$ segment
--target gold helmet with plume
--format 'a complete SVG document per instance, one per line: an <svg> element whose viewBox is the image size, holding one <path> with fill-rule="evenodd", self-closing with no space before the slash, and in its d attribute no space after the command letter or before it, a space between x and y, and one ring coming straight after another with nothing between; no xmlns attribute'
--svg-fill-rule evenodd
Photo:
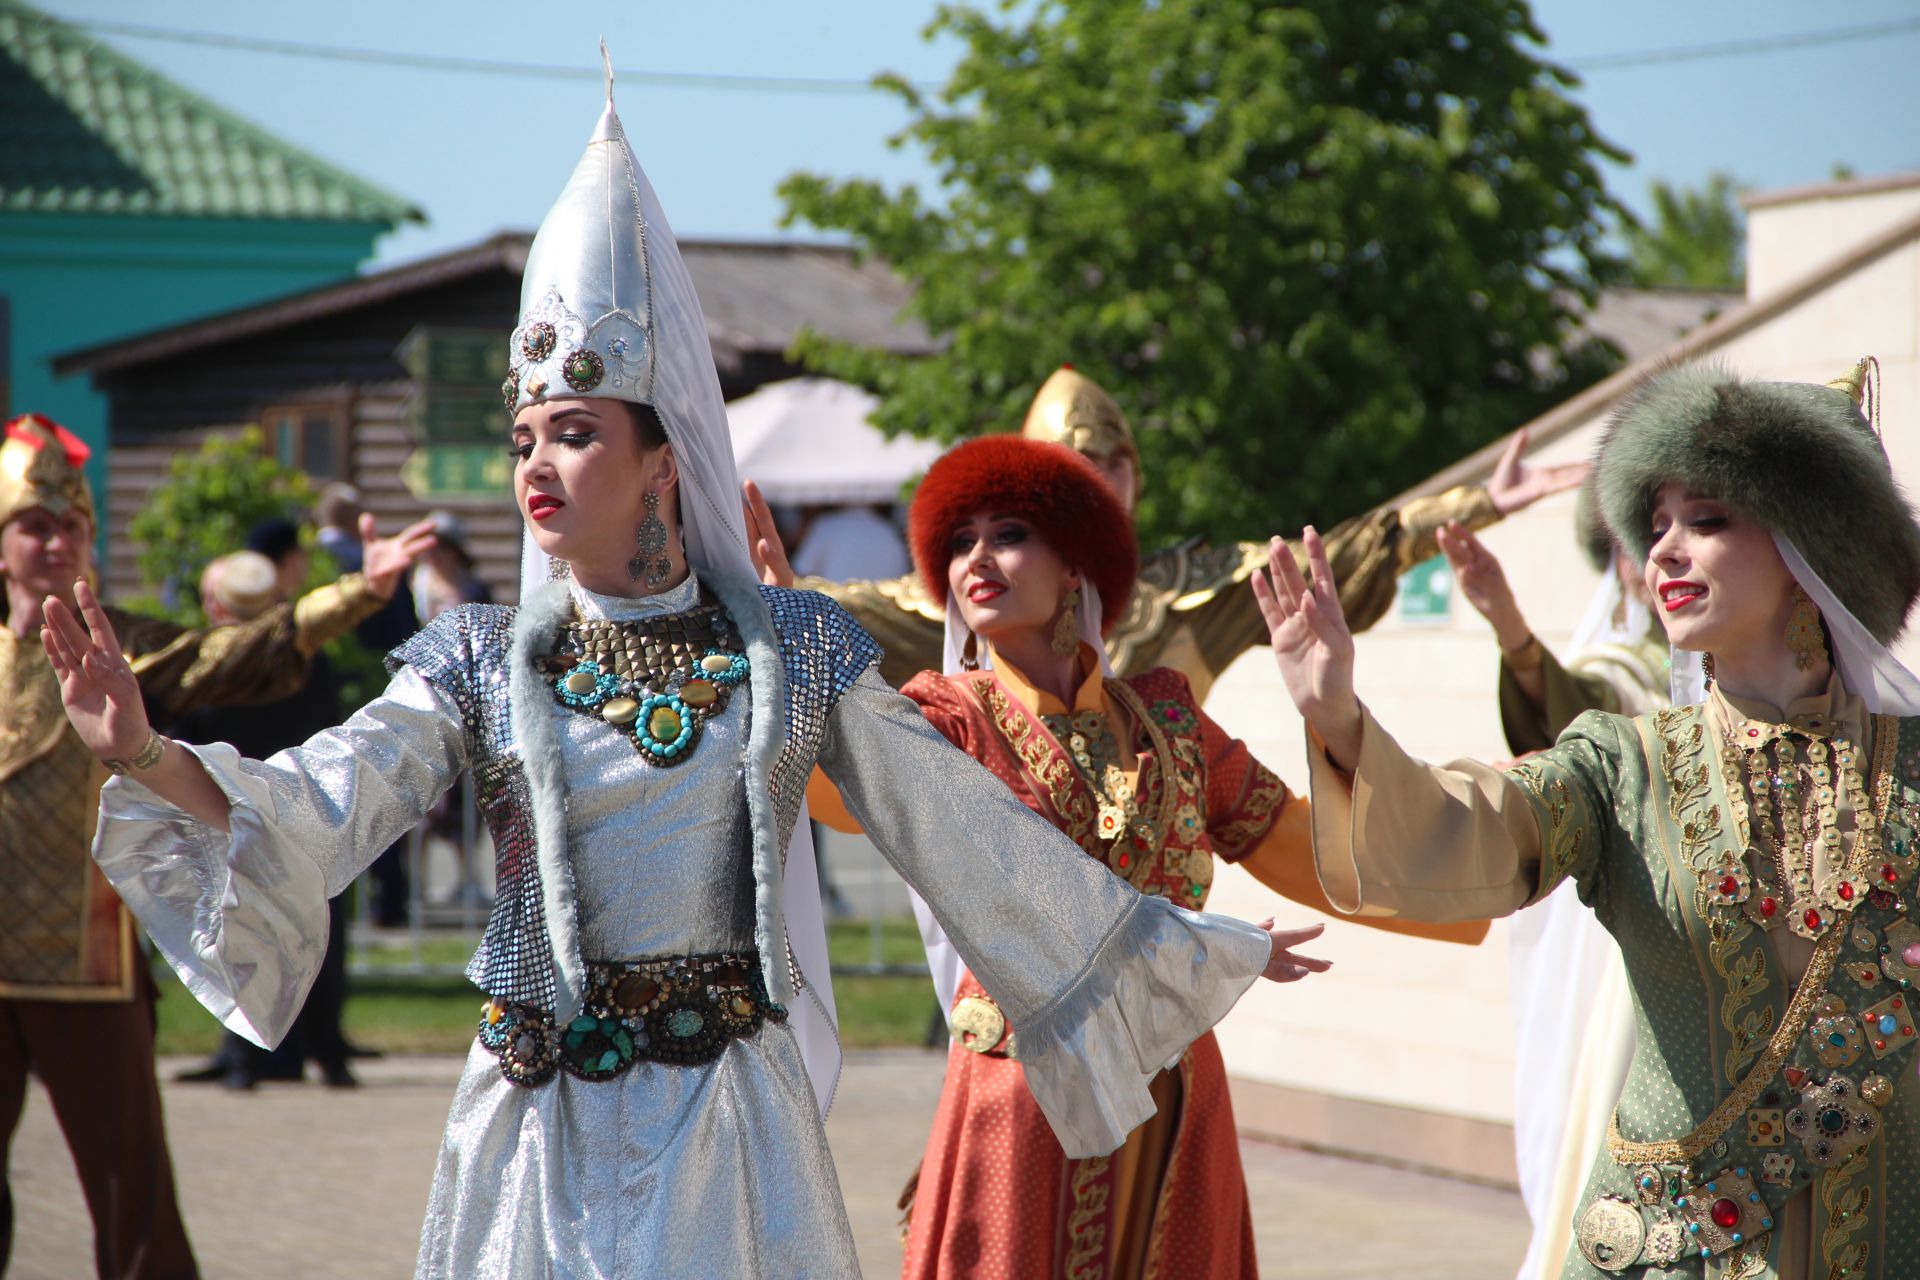
<svg viewBox="0 0 1920 1280"><path fill-rule="evenodd" d="M26 414L7 421L0 430L0 525L27 511L40 507L60 518L77 509L92 525L95 511L83 468L91 450L82 440L54 422L38 414Z"/></svg>

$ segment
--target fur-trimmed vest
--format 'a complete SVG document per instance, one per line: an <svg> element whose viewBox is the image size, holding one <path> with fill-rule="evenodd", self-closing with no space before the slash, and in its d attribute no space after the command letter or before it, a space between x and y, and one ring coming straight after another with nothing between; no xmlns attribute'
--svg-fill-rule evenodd
<svg viewBox="0 0 1920 1280"><path fill-rule="evenodd" d="M531 592L522 606L469 605L450 610L386 658L391 671L407 664L454 699L462 712L476 795L496 848L496 900L484 935L466 973L494 998L549 1009L563 1022L579 1011L583 976L572 870L565 836L567 787L591 783L564 777L551 694L531 663L550 651L572 608L567 586L556 582ZM787 944L780 885L785 853L831 713L839 698L880 655L879 647L839 605L816 593L767 587L754 589L702 579L734 617L752 665L752 707L745 769L756 885L755 935L772 998L788 1005L803 982Z"/></svg>

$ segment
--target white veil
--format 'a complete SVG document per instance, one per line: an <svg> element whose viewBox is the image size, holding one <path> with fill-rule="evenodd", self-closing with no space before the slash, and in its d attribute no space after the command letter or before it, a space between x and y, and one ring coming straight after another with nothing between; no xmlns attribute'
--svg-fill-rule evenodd
<svg viewBox="0 0 1920 1280"><path fill-rule="evenodd" d="M512 338L515 378L516 401L523 406L564 381L578 393L652 405L675 450L679 480L679 515L687 558L700 581L726 605L751 646L756 635L778 642L749 556L728 423L704 314L660 203L629 145L613 104L610 68L606 107L568 186L547 216L529 252L522 292L522 319ZM759 930L775 948L790 951L805 980L805 991L789 992L782 954L764 954L771 992L785 1002L823 1115L831 1103L840 1061L824 923L807 815L803 804L782 868L756 866L760 904ZM783 672L755 678L752 756L769 766L782 744L784 709L757 689L783 690ZM552 577L548 557L525 536L522 560L523 601ZM584 351L601 365L601 380L582 390L573 358ZM527 342L539 325L552 325L555 340Z"/></svg>

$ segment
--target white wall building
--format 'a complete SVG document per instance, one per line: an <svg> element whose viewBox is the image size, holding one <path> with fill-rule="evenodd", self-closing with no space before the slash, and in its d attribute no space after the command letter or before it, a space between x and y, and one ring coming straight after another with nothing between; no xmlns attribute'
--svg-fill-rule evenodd
<svg viewBox="0 0 1920 1280"><path fill-rule="evenodd" d="M1513 1175L1510 1122L1513 1031L1509 1007L1505 924L1498 924L1477 950L1407 940L1335 923L1314 951L1336 961L1332 973L1293 986L1258 985L1219 1030L1243 1130L1510 1182ZM1615 402L1648 373L1670 362L1711 358L1750 378L1827 382L1870 353L1880 360L1884 406L1882 428L1894 467L1912 492L1920 492L1920 174L1783 191L1749 198L1748 299L1529 424L1535 459L1552 462L1589 458ZM1402 605L1358 641L1357 681L1361 696L1408 751L1428 760L1505 757L1495 695L1498 654L1489 628L1464 600L1452 599L1446 616L1415 618ZM1566 495L1540 504L1485 533L1542 641L1561 654L1597 583L1572 530L1573 497ZM1248 653L1214 686L1207 709L1292 784L1305 785L1302 729L1268 654ZM1226 871L1216 885L1209 908L1255 920L1274 912L1274 897L1241 872ZM1487 480L1503 441L1483 449L1404 496ZM1910 637L1902 657L1920 667L1920 644ZM1283 923L1310 914L1279 903Z"/></svg>

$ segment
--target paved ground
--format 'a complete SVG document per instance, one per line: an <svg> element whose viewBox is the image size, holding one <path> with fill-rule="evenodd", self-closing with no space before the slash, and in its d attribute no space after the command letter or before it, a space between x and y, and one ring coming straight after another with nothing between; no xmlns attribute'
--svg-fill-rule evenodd
<svg viewBox="0 0 1920 1280"><path fill-rule="evenodd" d="M398 1280L409 1275L437 1143L460 1064L456 1058L390 1059L366 1065L362 1090L335 1093L316 1085L277 1085L236 1096L212 1086L165 1085L165 1101L184 1210L207 1280L280 1276L329 1280ZM1248 1141L1243 1146L1265 1276L1288 1280L1501 1280L1512 1274L1525 1245L1525 1217L1516 1194ZM914 1049L861 1052L851 1057L829 1130L867 1278L895 1276L900 1262L894 1199L924 1140L940 1081L940 1056ZM35 1087L12 1149L10 1171L19 1221L11 1280L81 1280L91 1274L90 1228L65 1149L42 1092ZM181 1064L162 1063L164 1080Z"/></svg>

